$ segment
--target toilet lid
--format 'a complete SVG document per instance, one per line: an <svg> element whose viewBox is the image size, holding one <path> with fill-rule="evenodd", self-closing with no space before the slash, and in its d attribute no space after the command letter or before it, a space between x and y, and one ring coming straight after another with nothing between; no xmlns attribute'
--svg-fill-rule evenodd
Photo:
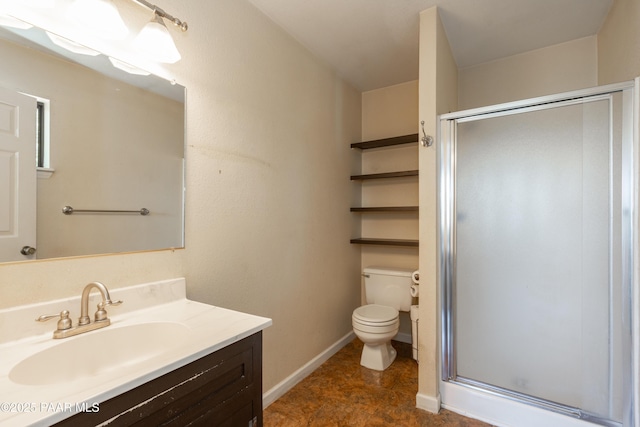
<svg viewBox="0 0 640 427"><path fill-rule="evenodd" d="M374 304L370 304L357 308L353 313L353 318L359 321L369 323L385 323L396 320L400 313L394 308L392 307Z"/></svg>

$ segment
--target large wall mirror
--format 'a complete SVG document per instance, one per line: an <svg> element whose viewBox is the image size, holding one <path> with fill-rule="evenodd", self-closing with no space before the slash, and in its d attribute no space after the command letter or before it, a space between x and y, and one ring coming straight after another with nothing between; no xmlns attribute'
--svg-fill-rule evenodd
<svg viewBox="0 0 640 427"><path fill-rule="evenodd" d="M185 88L153 75L135 75L114 67L105 55L76 55L57 47L43 30L37 28L23 29L0 27L0 89L40 98L44 121L37 125L37 130L45 130L48 145L39 156L49 158L49 163L38 169L36 183L36 204L31 209L35 210L35 241L25 241L22 245L35 248L35 254L14 254L2 257L1 262L78 256L184 247L184 202ZM10 162L0 163L0 193L11 192L16 183L10 182ZM71 215L63 213L64 206L70 206L76 211ZM148 209L148 216L135 213L143 208ZM6 222L11 223L9 209L5 209ZM0 245L8 232L0 230ZM15 222L30 212L20 212ZM77 212L81 210L97 210L106 212ZM8 206L7 200L0 200L0 205ZM35 175L37 164L32 165Z"/></svg>

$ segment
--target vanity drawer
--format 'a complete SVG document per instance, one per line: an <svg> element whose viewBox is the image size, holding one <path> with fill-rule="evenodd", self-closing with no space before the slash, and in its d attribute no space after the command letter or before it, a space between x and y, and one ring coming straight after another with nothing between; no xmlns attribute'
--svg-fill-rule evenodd
<svg viewBox="0 0 640 427"><path fill-rule="evenodd" d="M101 423L114 426L198 426L262 426L262 332L255 334L140 386L99 404L99 412L77 414L55 425L59 426L94 426Z"/></svg>

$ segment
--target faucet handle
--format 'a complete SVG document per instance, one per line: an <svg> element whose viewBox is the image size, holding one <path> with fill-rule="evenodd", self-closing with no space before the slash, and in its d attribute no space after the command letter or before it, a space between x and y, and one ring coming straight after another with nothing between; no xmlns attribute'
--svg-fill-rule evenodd
<svg viewBox="0 0 640 427"><path fill-rule="evenodd" d="M121 300L114 301L110 300L104 300L99 303L98 304L98 309L101 310L105 308L107 306L117 306L123 303L123 301Z"/></svg>
<svg viewBox="0 0 640 427"><path fill-rule="evenodd" d="M42 315L35 319L36 321L41 322L47 321L56 318L60 317L57 323L57 330L64 330L72 328L72 321L69 317L69 310L62 310L59 314L49 315Z"/></svg>
<svg viewBox="0 0 640 427"><path fill-rule="evenodd" d="M109 299L100 302L97 306L97 310L94 316L95 321L102 321L107 320L107 313L105 309L106 306L115 306L119 305L123 303L124 302L120 300L116 301L112 301Z"/></svg>

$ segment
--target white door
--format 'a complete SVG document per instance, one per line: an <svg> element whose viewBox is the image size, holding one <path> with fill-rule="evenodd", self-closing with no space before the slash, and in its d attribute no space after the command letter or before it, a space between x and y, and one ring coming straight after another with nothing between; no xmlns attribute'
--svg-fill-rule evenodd
<svg viewBox="0 0 640 427"><path fill-rule="evenodd" d="M0 88L0 261L15 261L35 258L35 254L22 254L23 248L36 248L36 151L35 147L36 141L35 131L36 123L36 99L4 88Z"/></svg>

